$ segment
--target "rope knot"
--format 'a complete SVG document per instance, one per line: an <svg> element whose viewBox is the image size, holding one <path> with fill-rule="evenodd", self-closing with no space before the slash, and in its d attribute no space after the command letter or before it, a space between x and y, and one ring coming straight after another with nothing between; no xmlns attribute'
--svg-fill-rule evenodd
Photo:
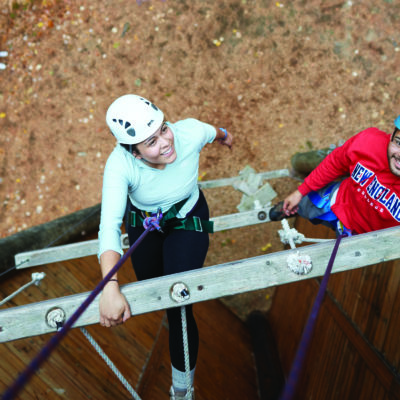
<svg viewBox="0 0 400 400"><path fill-rule="evenodd" d="M158 213L153 213L152 215L145 218L143 222L143 226L145 230L149 230L152 231L157 230L161 232L162 232L160 225L160 222L163 216L161 209L160 207L157 212Z"/></svg>

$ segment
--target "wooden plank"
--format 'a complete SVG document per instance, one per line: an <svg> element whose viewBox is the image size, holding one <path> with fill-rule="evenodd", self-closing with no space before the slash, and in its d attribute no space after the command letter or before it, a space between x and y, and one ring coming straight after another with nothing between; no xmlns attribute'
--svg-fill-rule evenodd
<svg viewBox="0 0 400 400"><path fill-rule="evenodd" d="M177 306L176 302L170 297L170 289L178 282L185 282L191 297L184 302L190 304L221 297L322 276L324 272L334 245L334 240L299 248L300 254L304 253L310 256L313 262L313 270L307 275L300 276L291 272L286 265L286 259L291 254L296 253L297 249L284 251L177 274L129 284L122 286L122 290L131 306L134 315L140 314ZM332 273L336 273L395 259L400 258L400 249L398 245L400 237L400 226L343 239L336 258ZM51 332L55 331L46 324L46 314L53 308L62 308L68 319L89 294L82 293L74 295L4 310L0 312L0 342ZM97 298L87 309L74 326L83 326L99 323ZM378 239L380 243L379 249L374 245Z"/></svg>
<svg viewBox="0 0 400 400"><path fill-rule="evenodd" d="M400 347L399 342L400 320L400 285L395 297L393 297L393 304L396 306L392 313L389 321L386 321L387 327L387 332L384 345L382 349L382 352L396 369L400 376ZM397 270L400 269L399 261L397 264Z"/></svg>
<svg viewBox="0 0 400 400"><path fill-rule="evenodd" d="M392 390L392 386L395 382L392 369L383 359L376 350L366 340L362 340L361 331L357 329L354 325L340 310L330 296L327 296L324 304L326 310L343 332L347 338L355 348L369 369L374 372L375 375L386 390L390 391ZM400 382L397 382L397 394L396 398L400 398Z"/></svg>
<svg viewBox="0 0 400 400"><path fill-rule="evenodd" d="M98 230L100 215L100 204L78 211L56 219L24 230L15 234L0 239L0 273L4 273L13 267L15 254L24 251L44 248L52 245L61 245L75 241L82 240L83 231L91 233Z"/></svg>
<svg viewBox="0 0 400 400"><path fill-rule="evenodd" d="M97 239L67 245L51 247L46 249L30 251L21 253L15 255L15 264L17 269L22 269L34 266L40 265L78 258L97 254L99 244ZM259 209L246 212L237 213L211 218L211 221L214 221L214 228L215 232L264 223L270 221L269 216L269 211L271 207L264 207ZM123 249L129 248L129 243L126 233L121 236L121 244Z"/></svg>

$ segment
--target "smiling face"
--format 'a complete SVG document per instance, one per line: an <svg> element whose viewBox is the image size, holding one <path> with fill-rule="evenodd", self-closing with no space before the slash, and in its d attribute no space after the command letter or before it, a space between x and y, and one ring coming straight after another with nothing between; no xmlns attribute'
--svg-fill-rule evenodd
<svg viewBox="0 0 400 400"><path fill-rule="evenodd" d="M397 131L393 136L391 141L389 143L387 153L389 165L389 167L391 171L395 176L400 177L400 131Z"/></svg>
<svg viewBox="0 0 400 400"><path fill-rule="evenodd" d="M148 165L157 169L164 169L166 165L174 162L177 156L174 145L174 137L172 131L164 122L156 132L144 141L136 145L137 153L135 158L141 159Z"/></svg>

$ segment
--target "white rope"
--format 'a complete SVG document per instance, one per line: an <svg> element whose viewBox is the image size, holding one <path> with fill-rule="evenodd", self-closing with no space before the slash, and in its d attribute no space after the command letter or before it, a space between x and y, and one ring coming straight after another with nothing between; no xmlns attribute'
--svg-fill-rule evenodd
<svg viewBox="0 0 400 400"><path fill-rule="evenodd" d="M124 377L114 364L105 353L94 339L85 328L80 328L81 331L92 345L105 362L114 373L120 381L125 387L135 400L141 400L137 393Z"/></svg>
<svg viewBox="0 0 400 400"><path fill-rule="evenodd" d="M287 264L290 270L298 275L302 275L307 274L311 271L312 267L312 261L310 256L306 254L301 254L297 249L296 253L290 254L287 258ZM281 222L283 229L278 231L281 241L285 244L290 244L291 249L296 249L295 243L301 243L305 239L304 235L300 233L295 229L290 227L288 221L284 218Z"/></svg>
<svg viewBox="0 0 400 400"><path fill-rule="evenodd" d="M287 220L283 219L281 222L283 229L278 231L282 243L286 244L290 244L291 248L295 248L295 244L300 244L303 242L315 242L313 243L322 242L326 242L332 239L305 238L304 234L300 233L294 228L290 228Z"/></svg>
<svg viewBox="0 0 400 400"><path fill-rule="evenodd" d="M39 272L41 273L32 273L32 280L7 297L3 299L0 303L0 307L1 306L10 300L18 294L33 284L37 285L38 286L43 278L47 275L43 272Z"/></svg>
<svg viewBox="0 0 400 400"><path fill-rule="evenodd" d="M186 382L187 389L185 399L188 400L192 400L192 386L190 370L189 348L188 343L187 327L186 312L185 306L181 307L182 330L183 337L184 353L185 368Z"/></svg>
<svg viewBox="0 0 400 400"><path fill-rule="evenodd" d="M313 238L309 238L303 237L302 240L304 242L309 242L313 243L326 242L332 240L332 239Z"/></svg>

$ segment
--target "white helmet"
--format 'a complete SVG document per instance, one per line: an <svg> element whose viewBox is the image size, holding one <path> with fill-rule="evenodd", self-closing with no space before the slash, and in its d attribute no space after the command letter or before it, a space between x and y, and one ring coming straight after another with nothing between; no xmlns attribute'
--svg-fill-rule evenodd
<svg viewBox="0 0 400 400"><path fill-rule="evenodd" d="M126 144L136 144L145 140L157 131L162 124L164 117L163 112L147 99L133 94L127 94L116 99L109 107L106 114L106 121L112 133L116 138L119 143Z"/></svg>

